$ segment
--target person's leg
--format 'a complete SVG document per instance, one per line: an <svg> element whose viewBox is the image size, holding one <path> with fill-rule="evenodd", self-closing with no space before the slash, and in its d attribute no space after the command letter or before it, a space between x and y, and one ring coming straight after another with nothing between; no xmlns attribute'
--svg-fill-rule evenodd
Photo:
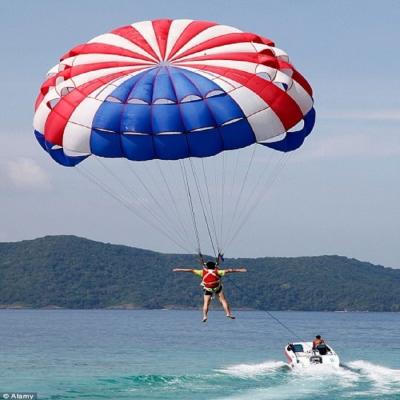
<svg viewBox="0 0 400 400"><path fill-rule="evenodd" d="M230 307L228 302L224 295L223 291L219 292L221 293L218 293L219 300L226 314L226 316L233 319L234 318L232 315Z"/></svg>
<svg viewBox="0 0 400 400"><path fill-rule="evenodd" d="M208 317L209 304L210 304L212 296L210 295L205 295L204 293L203 300L204 298L203 307L203 322L206 322Z"/></svg>

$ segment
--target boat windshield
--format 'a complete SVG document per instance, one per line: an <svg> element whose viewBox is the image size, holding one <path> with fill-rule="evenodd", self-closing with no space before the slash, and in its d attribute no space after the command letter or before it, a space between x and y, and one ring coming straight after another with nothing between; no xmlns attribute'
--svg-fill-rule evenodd
<svg viewBox="0 0 400 400"><path fill-rule="evenodd" d="M300 344L294 344L293 343L292 348L295 353L300 352L304 352L303 346Z"/></svg>

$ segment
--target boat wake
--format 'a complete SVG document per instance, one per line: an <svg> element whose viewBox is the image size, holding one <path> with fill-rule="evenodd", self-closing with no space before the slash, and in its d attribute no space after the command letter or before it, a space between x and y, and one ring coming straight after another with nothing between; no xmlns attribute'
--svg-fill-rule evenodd
<svg viewBox="0 0 400 400"><path fill-rule="evenodd" d="M400 369L393 369L362 360L357 360L338 367L317 365L295 370L291 370L285 363L278 361L267 361L255 364L242 364L232 365L217 371L220 373L243 380L250 380L254 383L246 389L228 396L218 398L218 400L243 400L251 398L252 400L289 399L324 399L328 398L343 399L355 398L364 400L371 399L400 399Z"/></svg>
<svg viewBox="0 0 400 400"><path fill-rule="evenodd" d="M358 360L349 363L343 367L346 367L358 374L360 377L371 384L370 391L375 393L379 393L386 394L384 393L397 394L398 397L400 393L400 369L394 369L379 365L363 360Z"/></svg>
<svg viewBox="0 0 400 400"><path fill-rule="evenodd" d="M224 369L216 370L218 372L240 378L256 378L268 374L272 374L278 372L286 371L290 370L286 363L279 361L267 361L262 363L252 364L240 364L229 366Z"/></svg>

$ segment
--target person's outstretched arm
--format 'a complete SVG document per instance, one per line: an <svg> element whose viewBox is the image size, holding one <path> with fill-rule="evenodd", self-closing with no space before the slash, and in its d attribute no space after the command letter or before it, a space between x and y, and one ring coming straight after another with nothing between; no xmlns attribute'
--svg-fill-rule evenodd
<svg viewBox="0 0 400 400"><path fill-rule="evenodd" d="M194 269L178 268L176 268L171 271L176 272L189 272L194 273Z"/></svg>
<svg viewBox="0 0 400 400"><path fill-rule="evenodd" d="M242 273L247 272L247 269L245 268L228 268L230 269L225 269L225 274L234 273Z"/></svg>

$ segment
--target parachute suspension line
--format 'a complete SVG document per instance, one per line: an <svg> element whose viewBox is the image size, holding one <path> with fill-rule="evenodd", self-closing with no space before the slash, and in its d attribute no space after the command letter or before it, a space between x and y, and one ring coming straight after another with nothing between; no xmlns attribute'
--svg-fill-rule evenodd
<svg viewBox="0 0 400 400"><path fill-rule="evenodd" d="M176 245L183 250L190 253L191 251L187 248L183 246L175 240L173 238L170 234L163 229L157 226L150 220L137 212L137 210L128 202L124 198L117 194L107 185L102 182L92 173L84 170L83 166L78 166L73 168L82 176L87 180L93 184L113 198L137 217L147 224L153 227L154 229L159 231Z"/></svg>
<svg viewBox="0 0 400 400"><path fill-rule="evenodd" d="M223 238L224 216L224 201L225 195L224 197L225 191L225 151L223 151L222 156L222 168L221 187L221 209L220 232L221 238ZM222 248L219 248L219 253L222 253Z"/></svg>
<svg viewBox="0 0 400 400"><path fill-rule="evenodd" d="M241 149L239 149L233 153L235 154L234 167L229 169L234 171L233 172L232 177L230 181L230 188L229 192L228 199L233 199L237 198L237 193L235 193L236 180L238 175L238 168L241 151ZM221 238L222 243L225 243L225 238Z"/></svg>
<svg viewBox="0 0 400 400"><path fill-rule="evenodd" d="M164 215L166 221L171 228L176 232L180 239L183 243L187 243L187 236L183 235L181 231L175 227L175 223L174 218L170 216L168 209L160 203L141 177L133 167L130 161L127 160L128 164L128 168L134 177L135 176L151 199L155 204L161 211L162 215ZM154 178L149 174L153 181L154 183Z"/></svg>
<svg viewBox="0 0 400 400"><path fill-rule="evenodd" d="M187 238L191 237L185 225L182 220L181 214L178 209L178 203L176 199L173 194L173 190L172 190L164 173L162 168L161 167L158 159L157 158L156 163L159 173L167 190L170 199L174 207L175 212L177 220L179 223L186 238Z"/></svg>
<svg viewBox="0 0 400 400"><path fill-rule="evenodd" d="M130 200L121 194L112 189L112 187L108 186L109 190L116 196L120 198L124 202L125 202L130 209L145 222L153 227L156 231L159 230L172 241L176 244L178 244L180 248L190 252L190 248L182 237L176 236L174 235L174 231L177 232L176 229L171 229L171 226L164 221L152 208L145 203L143 201L134 191L129 189L125 187L123 181L110 170L102 163L98 160L108 173L121 184L129 195L133 198ZM147 217L141 215L139 212L142 208L149 213ZM155 224L153 221L159 222ZM100 179L97 180L101 183ZM140 210L138 207L139 204ZM173 224L172 228L174 228ZM175 239L171 239L174 237Z"/></svg>
<svg viewBox="0 0 400 400"><path fill-rule="evenodd" d="M236 200L233 213L230 224L229 230L228 230L226 239L227 241L229 237L231 237L232 230L236 221L237 214L238 212L239 206L243 193L245 186L246 186L248 177L255 157L256 147L257 146L253 145L253 149L251 153L250 157L245 174L243 180L241 184L240 190ZM226 248L225 243L223 247L224 249Z"/></svg>
<svg viewBox="0 0 400 400"><path fill-rule="evenodd" d="M245 201L246 206L244 208L243 215L247 214L247 210L251 208L254 202L254 198L257 191L262 192L263 188L264 189L268 179L271 177L270 172L270 166L274 170L271 166L272 152L267 152L270 157L266 157L267 161L265 166L260 166L260 172L253 187ZM282 153L278 162L278 164L283 157ZM265 180L263 183L263 178Z"/></svg>
<svg viewBox="0 0 400 400"><path fill-rule="evenodd" d="M167 216L162 214L157 213L154 209L142 202L141 207L148 211L150 215L154 218L158 220L159 224L163 226L165 231L170 232L171 235L175 233L182 243L185 243L185 239L181 236L181 232L176 228L174 224L169 223ZM110 176L118 182L133 199L140 199L140 197L130 186L126 185L124 181L109 168L106 165L106 164L96 157L96 161L107 171Z"/></svg>
<svg viewBox="0 0 400 400"><path fill-rule="evenodd" d="M261 182L263 181L263 179L267 180L270 176L269 171L271 167L271 163L273 152L267 152L268 156L267 158L267 162L265 166L260 166L260 172L252 189L249 194L245 200L245 205L241 215L247 215L248 210L251 209L254 202L254 198L258 189L261 193L265 187L266 182ZM231 242L232 237L229 237L227 242L227 246L229 246ZM239 226L242 219L239 219ZM232 229L233 232L237 229Z"/></svg>
<svg viewBox="0 0 400 400"><path fill-rule="evenodd" d="M179 160L179 164L180 164L183 181L185 186L188 203L189 208L192 219L195 236L197 243L197 250L200 257L202 253L201 250L200 240L198 228L197 226L195 210L194 210L192 197L191 195L189 182L186 169L184 164L182 160Z"/></svg>
<svg viewBox="0 0 400 400"><path fill-rule="evenodd" d="M218 240L218 235L215 220L213 209L210 192L209 188L208 179L204 163L204 159L202 157L201 159L203 176L204 178L205 185L207 196L208 202L211 218L212 226L214 231L215 241L216 239L218 253L220 253L222 250L220 246L220 244Z"/></svg>
<svg viewBox="0 0 400 400"><path fill-rule="evenodd" d="M287 154L283 153L280 158L277 164L274 168L271 174L267 178L261 186L266 189L261 191L255 201L253 201L252 205L248 207L246 212L243 216L236 230L229 241L227 247L231 245L250 218L250 217L258 207L262 200L264 200L269 193L272 187L278 179L287 164L287 163L291 156L291 153Z"/></svg>
<svg viewBox="0 0 400 400"><path fill-rule="evenodd" d="M221 237L221 229L220 231L221 219L220 198L220 194L219 190L221 189L220 177L218 173L219 169L218 162L218 156L209 158L210 161L208 165L213 173L212 175L213 179L211 180L213 181L211 187L213 188L214 194L211 198L214 204L214 209L215 211L217 224L216 225L219 233L219 237Z"/></svg>
<svg viewBox="0 0 400 400"><path fill-rule="evenodd" d="M195 170L193 164L192 158L190 156L189 159L191 170L197 191L204 219L212 248L215 256L217 255L217 253L216 249L212 235L209 224L206 209L204 202L202 193L200 187L198 178Z"/></svg>

